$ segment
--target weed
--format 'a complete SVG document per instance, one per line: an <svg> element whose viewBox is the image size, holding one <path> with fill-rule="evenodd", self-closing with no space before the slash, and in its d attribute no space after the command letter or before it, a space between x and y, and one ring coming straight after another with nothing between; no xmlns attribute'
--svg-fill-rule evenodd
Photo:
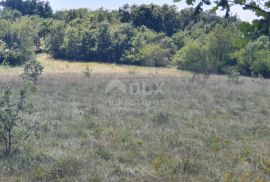
<svg viewBox="0 0 270 182"><path fill-rule="evenodd" d="M163 124L167 124L169 121L170 117L168 113L163 111L158 111L160 112L157 112L154 116L152 120L154 123L159 125Z"/></svg>

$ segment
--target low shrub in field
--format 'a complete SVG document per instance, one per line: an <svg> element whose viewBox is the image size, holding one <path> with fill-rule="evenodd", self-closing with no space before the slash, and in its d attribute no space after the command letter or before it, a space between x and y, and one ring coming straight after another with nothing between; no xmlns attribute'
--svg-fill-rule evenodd
<svg viewBox="0 0 270 182"><path fill-rule="evenodd" d="M263 166L264 172L268 175L270 175L270 160L264 160L263 162Z"/></svg>
<svg viewBox="0 0 270 182"><path fill-rule="evenodd" d="M157 112L159 113L156 113L152 119L152 121L156 124L164 124L168 123L170 118L169 119L169 114L165 112L161 111Z"/></svg>
<svg viewBox="0 0 270 182"><path fill-rule="evenodd" d="M235 84L239 84L241 82L239 81L240 73L238 72L233 70L229 72L228 75L228 81Z"/></svg>
<svg viewBox="0 0 270 182"><path fill-rule="evenodd" d="M173 160L169 157L165 155L159 155L152 160L152 165L155 170L158 174L162 175L163 172L170 172L172 170L173 166Z"/></svg>
<svg viewBox="0 0 270 182"><path fill-rule="evenodd" d="M196 175L200 173L202 167L199 161L197 161L193 159L188 159L188 158L184 160L182 165L183 171L185 174L192 175Z"/></svg>
<svg viewBox="0 0 270 182"><path fill-rule="evenodd" d="M44 67L38 62L35 60L30 60L29 62L25 64L23 73L22 73L21 77L25 80L31 81L32 83L36 84L43 71Z"/></svg>
<svg viewBox="0 0 270 182"><path fill-rule="evenodd" d="M93 70L94 69L90 69L89 66L86 66L84 71L83 72L83 73L86 78L90 78L91 74Z"/></svg>
<svg viewBox="0 0 270 182"><path fill-rule="evenodd" d="M80 170L82 166L82 163L79 161L71 157L67 157L60 160L50 169L43 167L39 167L34 170L32 176L33 174L34 181L62 181L62 179L68 177L72 176L76 176L80 174Z"/></svg>
<svg viewBox="0 0 270 182"><path fill-rule="evenodd" d="M110 154L108 150L104 149L103 147L99 147L96 152L97 155L102 159L107 161L111 159L112 159L112 155Z"/></svg>
<svg viewBox="0 0 270 182"><path fill-rule="evenodd" d="M4 146L4 150L6 155L10 154L12 150L12 146L29 137L32 133L32 132L36 131L37 127L36 123L27 122L25 116L31 114L32 109L32 105L27 102L27 88L26 86L20 90L18 94L15 94L13 89L10 87L5 88L2 95L0 97L0 141Z"/></svg>

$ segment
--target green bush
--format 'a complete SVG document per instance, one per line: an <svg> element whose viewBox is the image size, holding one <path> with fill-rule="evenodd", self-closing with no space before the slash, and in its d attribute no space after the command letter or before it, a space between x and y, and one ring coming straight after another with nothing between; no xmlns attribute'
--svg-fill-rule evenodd
<svg viewBox="0 0 270 182"><path fill-rule="evenodd" d="M62 47L61 47L64 41L64 39L66 24L62 21L58 21L56 20L52 22L52 23L49 27L49 33L45 38L45 45L46 51L50 53L53 57L58 58L62 58L64 57L64 53Z"/></svg>
<svg viewBox="0 0 270 182"><path fill-rule="evenodd" d="M239 32L234 26L225 28L221 26L217 26L208 34L200 37L195 40L185 41L185 46L176 53L173 60L174 63L178 68L191 71L196 74L200 74L207 75L215 73L225 73L229 68L237 66L235 59L231 55L236 49L234 45L237 38L239 38Z"/></svg>
<svg viewBox="0 0 270 182"><path fill-rule="evenodd" d="M248 42L248 44L243 48L233 53L233 55L237 60L237 64L239 67L240 72L244 75L251 75L254 73L257 75L261 74L265 77L270 77L269 72L270 71L269 66L269 57L270 43L269 38L265 36L260 36L257 40Z"/></svg>
<svg viewBox="0 0 270 182"><path fill-rule="evenodd" d="M43 71L44 67L38 62L35 60L33 59L31 60L27 63L25 64L23 73L22 73L21 77L25 80L31 81L32 83L36 84Z"/></svg>
<svg viewBox="0 0 270 182"><path fill-rule="evenodd" d="M62 43L61 47L64 53L64 57L67 59L82 59L84 56L81 51L82 50L82 46L83 34L79 27L72 27L70 26L66 28L63 40L63 45Z"/></svg>
<svg viewBox="0 0 270 182"><path fill-rule="evenodd" d="M86 69L83 71L83 75L87 78L89 79L92 73L93 69L92 68L90 69L88 65L84 68Z"/></svg>
<svg viewBox="0 0 270 182"><path fill-rule="evenodd" d="M139 28L134 31L134 34L131 39L129 49L127 49L122 57L122 62L129 64L134 64L148 66L164 66L168 65L171 61L172 54L175 48L175 46L173 43L172 39L168 37L161 33L158 33L154 32L143 26L143 27Z"/></svg>
<svg viewBox="0 0 270 182"><path fill-rule="evenodd" d="M11 87L6 87L3 92L3 93L0 97L0 143L4 145L5 154L8 155L12 152L12 146L25 139L29 137L31 133L37 129L37 125L35 123L27 122L25 115L30 114L32 109L32 105L28 103L27 94L27 88L26 86L20 90L18 94L14 93L14 89Z"/></svg>
<svg viewBox="0 0 270 182"><path fill-rule="evenodd" d="M182 48L183 46L184 48L185 43L187 40L187 33L183 31L180 31L176 33L172 36L172 39L177 49L178 50Z"/></svg>
<svg viewBox="0 0 270 182"><path fill-rule="evenodd" d="M236 26L229 26L225 28L223 26L219 25L218 24L206 37L206 41L209 47L208 48L208 54L209 58L213 64L213 68L212 72L217 73L225 73L228 67L235 65L235 61L232 57L231 55L235 50L235 41L237 41L240 36L240 33Z"/></svg>
<svg viewBox="0 0 270 182"><path fill-rule="evenodd" d="M29 22L27 19L23 18L14 22L10 22L5 20L0 20L0 62L1 64L4 60L8 62L12 65L16 65L21 64L28 60L33 53L34 53L33 30L31 26L29 26Z"/></svg>
<svg viewBox="0 0 270 182"><path fill-rule="evenodd" d="M158 111L157 114L156 112L152 119L153 122L158 125L167 124L168 124L168 123L170 119L170 115L166 112L162 111Z"/></svg>
<svg viewBox="0 0 270 182"><path fill-rule="evenodd" d="M259 75L260 74L264 77L270 77L270 51L266 51L262 50L256 53L256 58L254 62L251 67L251 70L255 73Z"/></svg>
<svg viewBox="0 0 270 182"><path fill-rule="evenodd" d="M156 44L146 44L148 45L144 45L139 51L141 65L146 66L155 66L159 67L168 65L171 61L171 58L172 56L169 49L162 48L160 45Z"/></svg>
<svg viewBox="0 0 270 182"><path fill-rule="evenodd" d="M6 52L7 46L6 48L6 43L0 40L0 61L1 65L5 60L6 62Z"/></svg>
<svg viewBox="0 0 270 182"><path fill-rule="evenodd" d="M188 70L193 72L196 74L201 74L208 75L212 72L213 68L213 64L210 60L208 56L208 46L198 41L194 41L189 43L186 46L177 52L173 59L174 65L181 69Z"/></svg>
<svg viewBox="0 0 270 182"><path fill-rule="evenodd" d="M239 84L240 83L239 79L240 75L240 73L234 70L230 70L228 73L228 81L235 84Z"/></svg>

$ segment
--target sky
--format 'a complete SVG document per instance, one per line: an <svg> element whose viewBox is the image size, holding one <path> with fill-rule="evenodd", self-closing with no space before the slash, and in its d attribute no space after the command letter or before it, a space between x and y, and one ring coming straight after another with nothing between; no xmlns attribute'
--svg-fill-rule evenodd
<svg viewBox="0 0 270 182"><path fill-rule="evenodd" d="M120 7L125 4L148 4L152 3L161 5L166 3L172 5L174 4L180 9L187 7L185 3L173 3L173 0L49 0L54 10L70 9L81 8L88 8L92 10L102 7L106 9L116 9ZM241 20L251 22L255 17L255 16L252 12L248 11L244 11L239 7L233 7L232 12L238 16Z"/></svg>

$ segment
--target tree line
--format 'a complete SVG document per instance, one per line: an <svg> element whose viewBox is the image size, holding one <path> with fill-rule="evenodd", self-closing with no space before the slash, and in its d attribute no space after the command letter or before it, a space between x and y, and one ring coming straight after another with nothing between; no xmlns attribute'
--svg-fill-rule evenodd
<svg viewBox="0 0 270 182"><path fill-rule="evenodd" d="M70 60L97 61L124 64L132 64L146 66L170 66L205 74L238 72L244 75L261 75L265 77L270 77L270 50L269 33L254 31L254 24L244 23L234 16L222 17L216 15L213 11L209 11L197 13L198 7L179 10L174 6L165 5L161 6L152 4L146 5L125 5L117 10L110 10L100 9L93 11L86 9L65 10L53 12L48 2L36 0L5 0L0 3L3 7L0 11L0 63L8 63L12 65L23 64L35 53L44 52L51 54L54 58L58 58Z"/></svg>

